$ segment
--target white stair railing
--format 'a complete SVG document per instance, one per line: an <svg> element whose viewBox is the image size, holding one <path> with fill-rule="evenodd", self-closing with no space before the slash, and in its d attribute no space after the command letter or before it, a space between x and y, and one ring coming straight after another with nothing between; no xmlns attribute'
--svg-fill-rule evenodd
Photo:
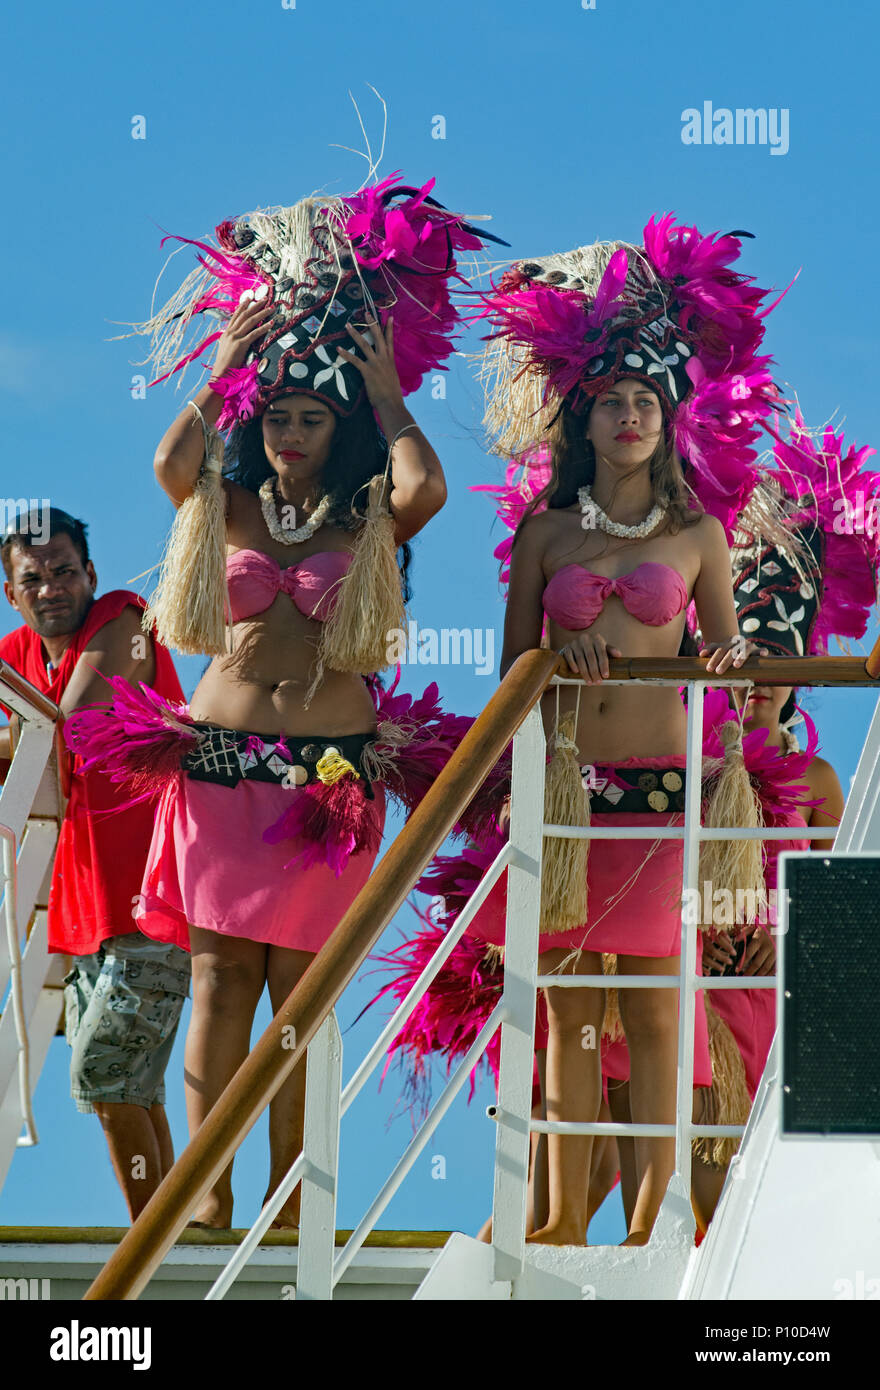
<svg viewBox="0 0 880 1390"><path fill-rule="evenodd" d="M776 977L706 977L696 974L697 916L685 908L698 884L700 843L710 839L792 839L792 828L705 828L700 825L704 682L687 683L687 770L683 827L568 827L543 824L542 835L570 838L682 839L684 843L681 967L678 976L654 976L536 975L538 913L533 894L516 914L508 907L505 972L515 960L517 976L529 979L532 987L515 1008L520 1034L525 1033L527 1017L534 1021L537 988L607 988L612 981L616 988L671 988L679 990L679 1018L676 1123L671 1124L548 1121L531 1119L531 1056L528 1060L528 1086L523 1075L514 1080L505 1068L504 1027L498 1105L489 1111L499 1125L493 1222L496 1282L511 1282L522 1276L526 1259L525 1228L528 1139L529 1133L662 1137L676 1137L675 1168L654 1230L663 1229L663 1207L682 1209L678 1196L690 1194L692 1139L705 1136L742 1136L745 1126L694 1124L692 1117L693 1098L695 998L697 989L776 989ZM515 761L512 807L525 799L532 807L544 804L537 787L524 778L518 787ZM798 838L835 838L833 829L797 830ZM714 679L718 685L747 684L740 676ZM686 1208L692 1235L695 1228L688 1200ZM578 681L556 678L554 683L580 685ZM671 680L651 680L652 684L681 684ZM604 684L633 684L610 680Z"/></svg>
<svg viewBox="0 0 880 1390"><path fill-rule="evenodd" d="M312 1071L307 1069L305 1138L303 1150L207 1294L209 1301L222 1298L250 1257L281 1207L307 1172L323 1173L321 1154L331 1146L326 1131L338 1130L339 1122L386 1055L388 1046L409 1017L458 943L504 869L522 860L512 841L502 847L461 914L340 1095L339 1084L323 1090L319 1078L341 1072L341 1045L336 1069L328 1054L339 1032L332 1013L309 1045L307 1068L313 1068L317 1083L312 1085ZM465 1081L472 1067L477 1063L503 1018L503 1000L450 1080L395 1169L337 1259L333 1261L335 1232L328 1230L313 1206L318 1195L316 1183L303 1186L299 1269L304 1258L316 1261L316 1271L307 1275L307 1288L326 1287L326 1268L332 1267L332 1286L341 1278ZM315 1226L325 1230L323 1247L311 1233ZM302 1232L309 1233L309 1240L303 1249ZM335 1194L337 1175L334 1171L332 1183Z"/></svg>
<svg viewBox="0 0 880 1390"><path fill-rule="evenodd" d="M63 810L63 797L52 758L57 708L10 666L0 661L0 700L19 717L21 731L5 781L0 788L0 837L3 841L3 860L0 884L4 929L0 935L0 1001L9 993L0 1021L0 1182L2 1186L17 1147L38 1142L31 1100L62 1009L62 958L47 953L47 906L50 876Z"/></svg>

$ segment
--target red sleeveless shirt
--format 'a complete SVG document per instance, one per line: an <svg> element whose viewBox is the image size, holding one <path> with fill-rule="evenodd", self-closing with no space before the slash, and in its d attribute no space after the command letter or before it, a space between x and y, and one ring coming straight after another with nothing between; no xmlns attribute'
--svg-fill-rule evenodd
<svg viewBox="0 0 880 1390"><path fill-rule="evenodd" d="M59 836L48 908L48 943L50 952L84 955L94 953L106 937L130 933L138 928L131 913L140 889L153 829L155 800L124 806L131 793L95 770L83 776L75 770L82 759L75 757L70 798ZM47 673L40 636L25 625L0 640L0 658L20 672L25 678L59 704L79 658L99 630L122 613L128 603L145 609L143 598L123 590L114 590L95 600L57 667ZM152 637L156 669L153 688L170 702L184 699L169 651Z"/></svg>

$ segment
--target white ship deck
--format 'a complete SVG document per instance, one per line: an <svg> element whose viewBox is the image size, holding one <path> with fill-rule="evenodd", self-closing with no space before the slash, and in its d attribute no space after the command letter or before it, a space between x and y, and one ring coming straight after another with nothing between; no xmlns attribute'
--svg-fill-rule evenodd
<svg viewBox="0 0 880 1390"><path fill-rule="evenodd" d="M126 1228L102 1227L0 1227L0 1289L7 1280L28 1280L26 1295L44 1295L42 1281L49 1280L44 1294L53 1300L80 1300L126 1233ZM334 1291L334 1300L411 1300L448 1240L449 1232L375 1231L366 1241ZM148 1301L203 1300L246 1230L210 1233L186 1229L172 1248L141 1298ZM226 1296L230 1300L293 1300L298 1268L298 1241L295 1232L269 1231ZM335 1246L342 1247L352 1232L338 1231Z"/></svg>

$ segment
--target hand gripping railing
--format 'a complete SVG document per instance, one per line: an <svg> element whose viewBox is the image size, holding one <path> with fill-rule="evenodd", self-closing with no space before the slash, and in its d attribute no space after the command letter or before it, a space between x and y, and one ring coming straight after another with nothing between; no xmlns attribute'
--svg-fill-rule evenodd
<svg viewBox="0 0 880 1390"><path fill-rule="evenodd" d="M134 1298L142 1290L197 1204L232 1158L238 1146L293 1069L394 914L513 735L564 663L554 652L530 651L519 658L331 936L86 1294L87 1299ZM525 916L534 920L534 941L524 933L517 947L508 946L503 999L446 1089L460 1085L497 1026L502 1023L502 1074L512 1078L499 1095L500 1116L496 1170L496 1277L510 1279L522 1266L524 1248L525 1190L530 1119L526 1101L531 1088L537 943L537 907L534 900ZM730 680L709 675L699 659L618 659L611 662L610 679L695 683L692 692L706 684L754 683L873 686L880 671L880 643L870 658L751 658ZM522 800L511 805L511 847L507 850L509 916L539 885L541 826ZM678 1123L679 1150L689 1149L693 1043L690 1038L689 1059L680 1059L679 1081L687 1077L687 1119ZM514 776L525 758L531 763L528 779L543 778L543 755L533 737L529 752L514 750ZM390 1196L390 1179L349 1243L357 1247ZM410 995L369 1056L374 1063L400 1023ZM521 1202L498 1204L499 1185L515 1179L522 1194ZM310 1166L302 1155L291 1170L279 1206ZM349 1096L364 1083L366 1062L346 1089ZM696 938L681 977L693 979ZM339 1278L347 1259L345 1250L337 1261L333 1276ZM690 1030L692 1034L694 986L683 991L690 1000ZM413 991L423 989L433 970L433 962ZM698 751L693 717L689 723L689 741ZM406 1154L395 1172L399 1179L410 1165ZM448 955L455 943L447 939L439 949ZM688 1048L687 1018L679 1024Z"/></svg>

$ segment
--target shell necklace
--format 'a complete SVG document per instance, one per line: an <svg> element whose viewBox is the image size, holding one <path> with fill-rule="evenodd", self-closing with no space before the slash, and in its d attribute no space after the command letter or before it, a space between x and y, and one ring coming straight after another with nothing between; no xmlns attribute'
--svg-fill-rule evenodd
<svg viewBox="0 0 880 1390"><path fill-rule="evenodd" d="M583 486L578 491L578 501L583 515L581 524L584 529L591 529L597 526L610 535L627 538L644 538L653 532L666 514L666 508L656 504L643 522L632 527L612 521L597 503L592 499L590 486Z"/></svg>
<svg viewBox="0 0 880 1390"><path fill-rule="evenodd" d="M278 520L276 502L277 476L264 481L259 490L263 516L270 534L273 539L287 545L304 542L314 535L324 522L330 509L331 499L328 493L324 495L306 523L296 529L285 529Z"/></svg>

